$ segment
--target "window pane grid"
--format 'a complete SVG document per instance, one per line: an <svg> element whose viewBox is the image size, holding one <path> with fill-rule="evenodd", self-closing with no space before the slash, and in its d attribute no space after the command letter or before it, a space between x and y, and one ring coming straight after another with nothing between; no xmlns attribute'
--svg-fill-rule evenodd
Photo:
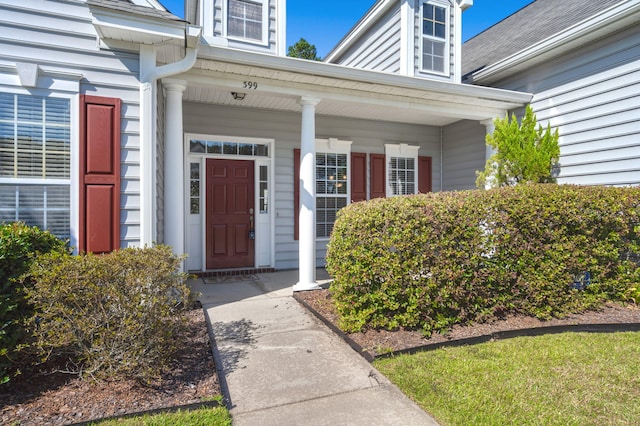
<svg viewBox="0 0 640 426"><path fill-rule="evenodd" d="M346 197L334 198L336 197L324 197L318 196L316 200L316 233L318 237L328 237L331 235L336 217L338 211L347 205L347 201Z"/></svg>
<svg viewBox="0 0 640 426"><path fill-rule="evenodd" d="M423 6L422 29L423 38L422 69L439 72L445 72L445 59L447 32L447 18L446 20L447 9L431 4L425 3Z"/></svg>
<svg viewBox="0 0 640 426"><path fill-rule="evenodd" d="M240 142L229 142L191 139L190 144L190 153L211 154L234 155L260 157L269 157L269 146L265 144L255 144Z"/></svg>
<svg viewBox="0 0 640 426"><path fill-rule="evenodd" d="M228 5L228 35L256 40L262 40L262 27L263 23L262 10L262 4L243 0L229 0Z"/></svg>
<svg viewBox="0 0 640 426"><path fill-rule="evenodd" d="M60 238L66 239L70 238L70 188L68 182L70 175L70 142L71 136L70 103L69 99L5 93L0 93L0 177L12 179L12 183L0 184L0 222L22 221L30 225L49 230ZM39 182L56 179L55 183L32 183L36 178Z"/></svg>
<svg viewBox="0 0 640 426"><path fill-rule="evenodd" d="M201 181L200 176L200 163L191 163L190 166L190 214L200 214L200 185Z"/></svg>
<svg viewBox="0 0 640 426"><path fill-rule="evenodd" d="M70 174L69 162L70 158L70 109L69 100L22 95L0 93L0 176L15 177L69 178Z"/></svg>
<svg viewBox="0 0 640 426"><path fill-rule="evenodd" d="M22 221L31 226L37 226L42 229L47 229L60 238L68 239L70 230L70 193L68 185L8 185L0 184L0 221L5 222Z"/></svg>
<svg viewBox="0 0 640 426"><path fill-rule="evenodd" d="M389 185L391 189L391 195L407 195L415 193L415 158L391 157L389 164Z"/></svg>
<svg viewBox="0 0 640 426"><path fill-rule="evenodd" d="M329 237L332 231L337 212L347 205L348 171L348 154L324 153L316 153L316 233L318 237Z"/></svg>
<svg viewBox="0 0 640 426"><path fill-rule="evenodd" d="M267 214L268 212L269 199L268 188L268 166L261 165L259 168L259 210L260 214Z"/></svg>

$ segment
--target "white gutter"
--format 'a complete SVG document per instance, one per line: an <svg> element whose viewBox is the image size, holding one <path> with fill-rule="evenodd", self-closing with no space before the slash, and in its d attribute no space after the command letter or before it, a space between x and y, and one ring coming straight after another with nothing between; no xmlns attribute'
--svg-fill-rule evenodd
<svg viewBox="0 0 640 426"><path fill-rule="evenodd" d="M157 47L153 45L140 45L140 201L140 246L152 246L157 236L157 215L155 179L156 173L156 146L155 141L157 118L157 102L156 85L158 80L185 72L192 68L196 61L201 38L202 28L186 24L184 38L186 50L184 57L176 62L157 67L156 59Z"/></svg>
<svg viewBox="0 0 640 426"><path fill-rule="evenodd" d="M637 15L640 11L640 0L627 0L613 6L594 17L587 19L510 56L472 74L470 83L483 83L488 84L513 73L524 67L529 67L546 60L551 56L557 56L578 46L607 35L627 26L637 23L639 19Z"/></svg>

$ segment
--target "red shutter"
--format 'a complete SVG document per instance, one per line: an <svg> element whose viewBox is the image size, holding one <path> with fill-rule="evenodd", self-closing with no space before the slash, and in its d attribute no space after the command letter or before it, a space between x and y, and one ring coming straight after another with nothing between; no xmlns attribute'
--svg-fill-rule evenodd
<svg viewBox="0 0 640 426"><path fill-rule="evenodd" d="M351 200L354 202L362 201L366 200L366 153L351 153Z"/></svg>
<svg viewBox="0 0 640 426"><path fill-rule="evenodd" d="M386 195L386 158L384 154L370 154L371 165L370 176L371 199L378 198L384 198Z"/></svg>
<svg viewBox="0 0 640 426"><path fill-rule="evenodd" d="M418 158L418 193L427 193L432 191L432 157L420 156Z"/></svg>
<svg viewBox="0 0 640 426"><path fill-rule="evenodd" d="M120 242L120 129L121 103L120 99L81 95L80 101L80 214L79 251L100 253L109 252L119 248Z"/></svg>
<svg viewBox="0 0 640 426"><path fill-rule="evenodd" d="M299 240L299 220L300 198L300 157L301 153L300 149L296 148L294 150L294 240Z"/></svg>

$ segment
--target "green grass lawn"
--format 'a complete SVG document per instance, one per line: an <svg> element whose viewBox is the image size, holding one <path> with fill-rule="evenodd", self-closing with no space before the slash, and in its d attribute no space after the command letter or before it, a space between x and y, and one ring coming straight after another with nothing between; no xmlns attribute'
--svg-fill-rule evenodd
<svg viewBox="0 0 640 426"><path fill-rule="evenodd" d="M442 425L640 425L640 332L622 333L570 333L531 337L522 337L476 345L438 350L377 360L375 366Z"/></svg>
<svg viewBox="0 0 640 426"><path fill-rule="evenodd" d="M193 410L178 411L173 413L166 413L118 419L108 420L100 422L92 423L92 425L99 426L194 426L232 426L231 418L226 408L222 407L204 408Z"/></svg>

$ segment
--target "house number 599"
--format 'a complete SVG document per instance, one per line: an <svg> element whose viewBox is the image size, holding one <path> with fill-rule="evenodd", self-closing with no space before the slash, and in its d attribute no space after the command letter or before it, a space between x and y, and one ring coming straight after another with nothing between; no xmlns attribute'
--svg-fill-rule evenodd
<svg viewBox="0 0 640 426"><path fill-rule="evenodd" d="M257 82L249 81L244 81L243 84L243 88L248 89L255 90L258 88L258 84Z"/></svg>

